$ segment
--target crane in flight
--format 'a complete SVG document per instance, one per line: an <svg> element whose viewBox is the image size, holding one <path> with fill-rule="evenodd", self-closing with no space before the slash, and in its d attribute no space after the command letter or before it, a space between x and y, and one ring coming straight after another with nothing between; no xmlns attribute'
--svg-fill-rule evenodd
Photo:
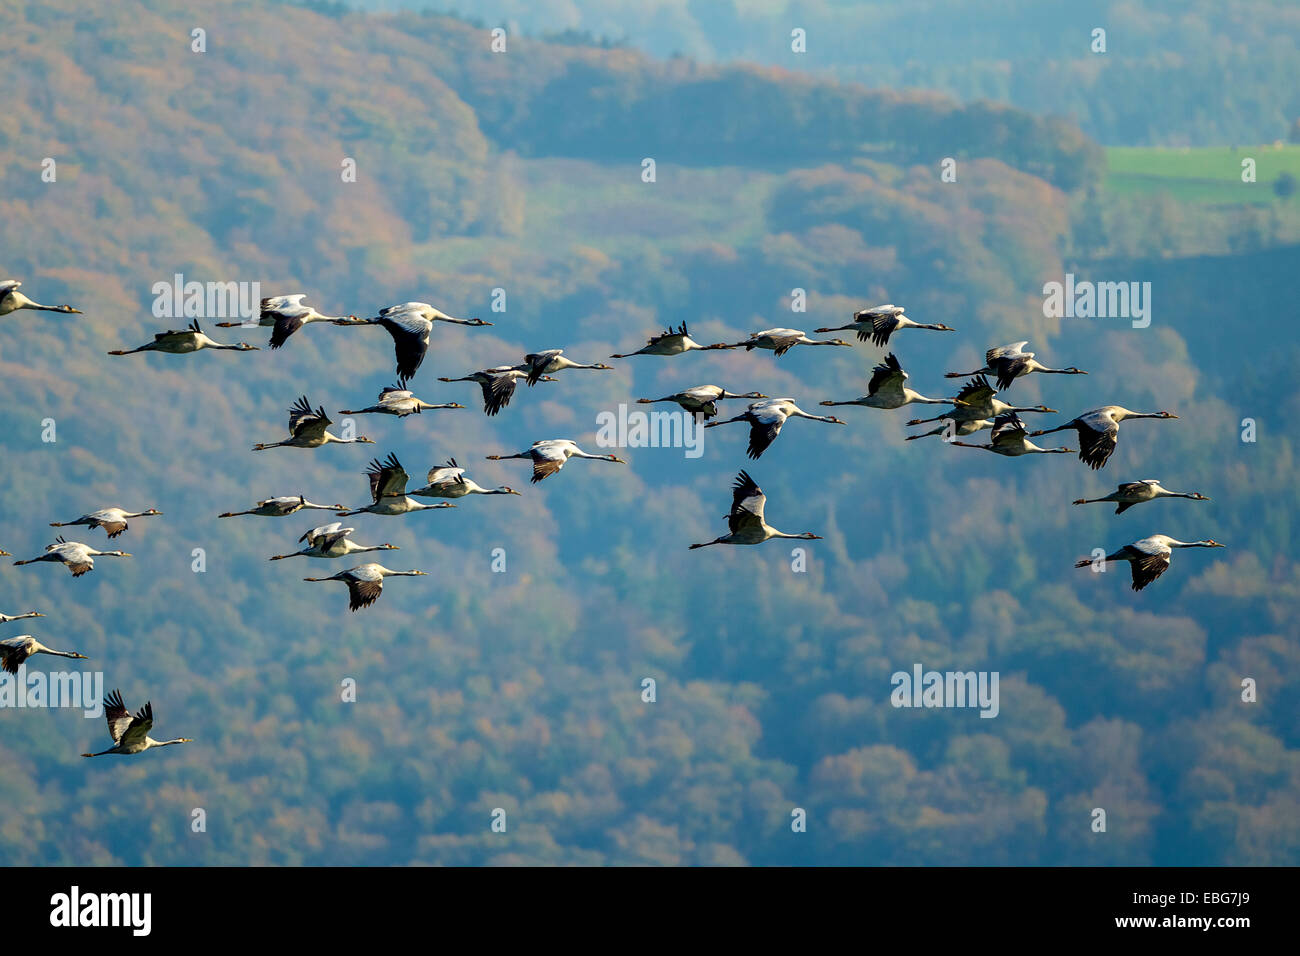
<svg viewBox="0 0 1300 956"><path fill-rule="evenodd" d="M366 563L324 578L308 577L303 580L311 582L340 581L348 585L350 600L350 610L354 611L371 605L381 596L384 578L390 576L425 576L426 572L414 569L405 571L390 570L376 563Z"/></svg>
<svg viewBox="0 0 1300 956"><path fill-rule="evenodd" d="M1076 505L1088 503L1116 503L1117 507L1114 513L1118 515L1138 504L1161 498L1182 498L1205 501L1211 499L1199 493L1180 493L1170 491L1162 487L1158 479L1145 479L1120 484L1114 493L1095 499L1082 498L1071 502Z"/></svg>
<svg viewBox="0 0 1300 956"><path fill-rule="evenodd" d="M455 459L451 457L445 465L432 467L427 474L427 484L423 487L409 492L413 496L443 498L458 498L472 494L495 495L519 495L520 493L507 486L502 486L494 489L484 488L471 479L465 476L465 470L458 465Z"/></svg>
<svg viewBox="0 0 1300 956"><path fill-rule="evenodd" d="M335 522L314 528L305 533L297 540L301 543L306 541L306 547L299 551L281 555L272 556L269 560L281 560L298 556L317 558L339 558L355 553L388 550L398 550L397 546L387 543L375 546L362 546L350 540L349 535L356 529L343 527L342 522Z"/></svg>
<svg viewBox="0 0 1300 956"><path fill-rule="evenodd" d="M337 511L344 510L346 506L341 504L325 505L308 502L302 494L297 496L284 496L265 499L258 502L254 508L243 511L222 513L218 517L225 518L243 515L250 515L276 517L284 517L302 510L324 510Z"/></svg>
<svg viewBox="0 0 1300 956"><path fill-rule="evenodd" d="M357 320L356 315L342 316L326 316L312 307L303 304L306 293L289 295L261 298L258 326L273 328L269 344L272 350L282 347L290 336L307 324L314 322L331 322L342 321L351 323ZM224 328L245 327L245 322L218 322L216 326Z"/></svg>
<svg viewBox="0 0 1300 956"><path fill-rule="evenodd" d="M1091 410L1057 427L1033 432L1030 437L1037 437L1069 429L1075 430L1080 440L1079 459L1095 471L1103 467L1116 449L1120 422L1132 419L1177 419L1177 415L1166 411L1151 413L1135 412L1121 406L1109 405Z"/></svg>
<svg viewBox="0 0 1300 956"><path fill-rule="evenodd" d="M226 344L218 343L207 336L202 330L197 320L193 320L185 330L170 330L155 334L153 341L133 349L120 349L108 351L109 355L120 356L149 351L155 351L173 354L187 354L206 349L243 351L258 350L258 347L245 342Z"/></svg>
<svg viewBox="0 0 1300 956"><path fill-rule="evenodd" d="M718 349L730 349L743 348L748 352L756 348L773 351L776 356L780 357L797 345L816 346L830 346L851 347L850 343L838 339L826 340L812 340L801 330L782 328L754 331L746 341L730 344L720 343L709 348Z"/></svg>
<svg viewBox="0 0 1300 956"><path fill-rule="evenodd" d="M416 511L456 507L448 502L430 505L417 502L405 493L409 476L394 454L390 454L386 461L372 460L367 472L372 500L371 504L358 509L339 511L338 516L343 517L364 513L393 516Z"/></svg>
<svg viewBox="0 0 1300 956"><path fill-rule="evenodd" d="M438 381L447 382L469 381L480 385L483 397L484 413L489 416L495 416L500 410L508 405L515 392L517 380L528 377L528 365L522 364L515 366L503 365L475 372L458 378L440 377ZM554 382L559 380L549 375L540 375L537 380L544 382Z"/></svg>
<svg viewBox="0 0 1300 956"><path fill-rule="evenodd" d="M1137 591L1142 590L1164 573L1170 566L1172 549L1200 547L1209 548L1221 548L1226 546L1211 539L1192 542L1184 542L1163 534L1156 534L1127 545L1101 559L1079 559L1075 565L1076 569L1092 566L1104 571L1106 563L1121 561L1129 562L1132 576L1132 590Z"/></svg>
<svg viewBox="0 0 1300 956"><path fill-rule="evenodd" d="M881 409L895 409L908 404L966 404L957 398L932 399L924 396L905 385L909 375L902 368L895 354L889 353L882 362L874 367L872 377L869 382L867 395L848 401L821 401L822 406L858 405Z"/></svg>
<svg viewBox="0 0 1300 956"><path fill-rule="evenodd" d="M112 507L88 513L75 520L66 522L51 522L49 526L58 527L86 525L92 528L103 528L110 539L117 537L128 529L127 519L162 515L160 511L150 508L142 512L132 513L116 507Z"/></svg>
<svg viewBox="0 0 1300 956"><path fill-rule="evenodd" d="M689 549L697 549L717 544L734 545L755 545L774 538L816 540L822 537L811 532L791 534L781 532L766 523L764 515L766 497L754 480L742 469L734 482L732 507L727 517L729 532L711 541L689 545Z"/></svg>
<svg viewBox="0 0 1300 956"><path fill-rule="evenodd" d="M101 551L79 542L69 542L60 536L55 543L47 545L44 553L34 558L14 562L15 566L26 565L41 562L56 562L65 565L74 577L79 577L94 569L94 557L109 556L130 558L131 554L119 550Z"/></svg>
<svg viewBox="0 0 1300 956"><path fill-rule="evenodd" d="M425 402L417 397L402 384L386 386L379 394L378 403L358 410L341 410L338 414L345 415L368 414L385 414L403 417L432 409L462 409L466 406L455 403L433 404Z"/></svg>
<svg viewBox="0 0 1300 956"><path fill-rule="evenodd" d="M192 742L192 738L179 738L163 741L157 741L148 736L154 721L151 702L147 702L134 716L129 713L124 704L119 690L114 690L106 699L105 716L114 746L98 753L82 753L83 758L105 755L135 755L154 748Z"/></svg>
<svg viewBox="0 0 1300 956"><path fill-rule="evenodd" d="M711 385L705 385L689 388L661 398L653 399L641 398L636 401L641 404L650 404L666 402L674 402L692 415L702 415L706 420L714 418L718 413L717 402L727 399L752 399L759 400L767 398L765 394L757 392L741 393L732 393L719 386Z"/></svg>
<svg viewBox="0 0 1300 956"><path fill-rule="evenodd" d="M625 464L624 460L614 455L594 455L583 452L576 443L570 440L541 440L536 442L526 451L511 455L486 455L487 460L530 459L533 463L532 483L537 483L561 470L569 458L573 457Z"/></svg>
<svg viewBox="0 0 1300 956"><path fill-rule="evenodd" d="M750 458L757 460L779 435L783 426L790 418L797 417L825 423L846 424L835 416L815 416L802 411L791 398L776 398L752 403L744 413L727 420L708 422L705 427L710 428L736 422L745 422L751 426L747 453Z"/></svg>
<svg viewBox="0 0 1300 956"><path fill-rule="evenodd" d="M708 345L700 345L690 337L685 321L676 329L670 328L648 339L646 345L632 353L614 354L611 358L622 359L638 355L673 356L692 350L711 350L721 348L720 344Z"/></svg>
<svg viewBox="0 0 1300 956"><path fill-rule="evenodd" d="M44 305L35 302L22 293L18 291L23 283L14 279L0 280L0 317L16 311L24 309L36 311L46 311L70 314L82 314L83 311L66 304L54 306Z"/></svg>
<svg viewBox="0 0 1300 956"><path fill-rule="evenodd" d="M984 367L968 373L948 372L944 377L957 378L987 374L995 376L998 389L1007 390L1017 378L1034 372L1056 374L1085 375L1089 373L1072 366L1059 369L1046 367L1035 360L1035 353L1024 351L1028 340L989 349L986 353L986 363Z"/></svg>
<svg viewBox="0 0 1300 956"><path fill-rule="evenodd" d="M1007 457L1016 457L1031 454L1072 454L1075 450L1068 448L1042 448L1028 440L1024 424L1014 412L996 418L990 437L990 444L984 445L950 440L949 444L966 447L983 449Z"/></svg>
<svg viewBox="0 0 1300 956"><path fill-rule="evenodd" d="M276 443L257 443L252 449L258 451L276 447L317 448L330 443L375 443L365 435L349 439L339 438L328 432L327 427L333 423L321 406L313 410L304 394L289 410L289 422L290 438Z"/></svg>
<svg viewBox="0 0 1300 956"><path fill-rule="evenodd" d="M30 635L21 635L16 637L0 640L0 668L11 674L17 674L19 667L33 655L40 654L83 660L89 659L85 655L75 652L55 650L46 646Z"/></svg>

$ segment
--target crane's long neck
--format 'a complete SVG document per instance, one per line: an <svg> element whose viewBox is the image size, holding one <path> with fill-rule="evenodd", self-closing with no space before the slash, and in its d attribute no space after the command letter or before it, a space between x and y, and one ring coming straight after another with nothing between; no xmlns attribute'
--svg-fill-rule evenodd
<svg viewBox="0 0 1300 956"><path fill-rule="evenodd" d="M1160 419L1166 417L1163 413L1149 413L1127 412L1121 412L1115 416L1116 421L1132 420L1137 419Z"/></svg>
<svg viewBox="0 0 1300 956"><path fill-rule="evenodd" d="M14 309L26 309L36 311L47 311L65 313L69 310L59 306L52 306L36 303L22 295L20 303Z"/></svg>
<svg viewBox="0 0 1300 956"><path fill-rule="evenodd" d="M37 612L28 612L22 614L11 616L0 614L0 623L5 623L13 621L44 616Z"/></svg>
<svg viewBox="0 0 1300 956"><path fill-rule="evenodd" d="M191 742L186 738L179 738L163 741L156 741L151 738L146 738L146 743L148 748L160 747Z"/></svg>
<svg viewBox="0 0 1300 956"><path fill-rule="evenodd" d="M926 397L908 389L907 393L912 403L925 404L952 404L954 399L935 399Z"/></svg>
<svg viewBox="0 0 1300 956"><path fill-rule="evenodd" d="M1172 547L1188 548L1191 547L1216 547L1215 542L1210 541L1183 542L1171 539L1167 543Z"/></svg>
<svg viewBox="0 0 1300 956"><path fill-rule="evenodd" d="M579 449L575 449L572 453L571 457L577 457L596 460L608 460L608 456L589 454Z"/></svg>
<svg viewBox="0 0 1300 956"><path fill-rule="evenodd" d="M34 653L44 653L53 656L76 659L82 659L82 655L76 652L59 651L41 646Z"/></svg>
<svg viewBox="0 0 1300 956"><path fill-rule="evenodd" d="M384 546L359 546L349 541L347 550L349 554L354 553L379 551L384 550L392 550Z"/></svg>
<svg viewBox="0 0 1300 956"><path fill-rule="evenodd" d="M820 416L807 413L799 409L795 408L789 412L789 416L794 417L800 417L811 420L829 423L836 423L836 420L830 416Z"/></svg>
<svg viewBox="0 0 1300 956"><path fill-rule="evenodd" d="M336 506L322 505L303 501L298 508L303 509L332 510L338 510Z"/></svg>

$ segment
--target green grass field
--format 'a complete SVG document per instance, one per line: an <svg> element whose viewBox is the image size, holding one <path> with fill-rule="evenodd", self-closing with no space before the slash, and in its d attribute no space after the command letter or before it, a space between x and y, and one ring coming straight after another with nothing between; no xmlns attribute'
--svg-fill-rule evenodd
<svg viewBox="0 0 1300 956"><path fill-rule="evenodd" d="M1192 148L1148 148L1116 147L1107 149L1109 169L1105 182L1107 190L1117 194L1146 194L1164 191L1183 201L1217 204L1268 203L1278 201L1272 189L1273 182L1284 170L1300 180L1300 145ZM1248 157L1256 161L1256 183L1242 183L1242 161Z"/></svg>

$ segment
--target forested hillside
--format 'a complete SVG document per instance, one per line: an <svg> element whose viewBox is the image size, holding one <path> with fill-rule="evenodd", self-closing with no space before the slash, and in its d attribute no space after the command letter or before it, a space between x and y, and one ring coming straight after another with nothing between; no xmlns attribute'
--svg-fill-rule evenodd
<svg viewBox="0 0 1300 956"><path fill-rule="evenodd" d="M1267 233L1250 249L1157 244L1159 221L1112 214L1100 148L1071 125L1006 107L965 106L937 94L883 92L772 68L663 62L629 50L520 39L493 55L486 30L446 16L320 12L261 0L219 4L1 0L0 269L42 302L73 302L86 314L16 313L0 318L0 548L28 558L53 539L48 523L112 504L163 511L114 542L133 554L77 580L55 566L0 567L0 611L48 614L4 628L82 651L133 707L151 699L162 731L196 743L135 758L80 759L107 740L103 723L72 710L0 710L0 801L45 812L0 820L0 862L38 864L1294 864L1300 861L1300 568L1296 549L1294 247ZM1178 421L1132 423L1102 473L1064 455L1012 460L906 436L913 410L836 409L847 427L795 421L759 462L746 460L742 425L708 430L701 459L671 448L617 449L628 465L579 462L533 486L523 462L483 460L553 436L593 445L598 412L706 382L816 403L859 396L885 350L872 346L608 359L683 320L699 342L736 342L757 328L838 325L878 301L958 332L901 334L890 344L922 393L951 395L944 371L978 368L986 347L1028 338L1044 362L1089 369L1089 376L1032 376L1014 385L1014 401L1054 408L1035 428L1105 403L1178 413ZM250 340L261 352L108 357L179 321L152 316L153 285L180 273L199 281L261 281L263 294L306 292L324 313L365 315L409 299L493 321L492 328L439 327L413 387L425 400L470 406L401 419L356 416L376 445L250 451L285 436L286 408L302 393L331 412L366 405L393 377L392 340L381 330L311 325L271 352L263 330L205 328L221 341ZM398 544L384 564L431 573L390 583L375 606L349 615L343 586L302 582L352 562L269 561L325 516L216 518L275 494L362 505L370 454L394 452L415 476L454 455L480 484L523 491L428 514L353 517L358 540ZM777 527L818 531L799 574L786 547L686 549L722 533L733 477L745 466L762 486ZM1000 715L891 707L891 673L924 667L1001 673ZM1152 282L1153 321L1044 318L1042 288L1069 270L1089 279ZM553 347L615 371L568 371L485 418L474 385L437 382ZM1074 559L1155 532L1227 543L1227 550L1178 553L1171 571L1142 593L1129 591L1126 569L1074 571ZM1211 496L1208 502L1154 502L1125 513L1069 503L1145 476ZM1159 202L1174 222L1199 214L1172 196ZM1272 197L1266 207L1287 222L1296 200ZM808 832L791 833L792 808L808 811ZM1244 677L1258 682L1258 703L1241 702ZM1107 809L1108 832L1091 831L1094 807ZM493 809L507 810L507 833L490 830ZM65 528L103 548L103 533Z"/></svg>
<svg viewBox="0 0 1300 956"><path fill-rule="evenodd" d="M969 102L984 99L1010 103L1040 114L1068 117L1105 145L1225 145L1281 140L1300 114L1293 78L1300 40L1300 9L1284 0L1078 0L1068 3L1043 3L1038 0L984 0L976 5L958 0L583 0L398 0L304 0L323 10L462 10L488 26L504 24L516 31L568 43L597 42L630 46L663 58L680 55L704 62L749 61L879 87L937 90ZM792 30L803 30L803 52L793 49ZM1093 31L1105 30L1103 47Z"/></svg>

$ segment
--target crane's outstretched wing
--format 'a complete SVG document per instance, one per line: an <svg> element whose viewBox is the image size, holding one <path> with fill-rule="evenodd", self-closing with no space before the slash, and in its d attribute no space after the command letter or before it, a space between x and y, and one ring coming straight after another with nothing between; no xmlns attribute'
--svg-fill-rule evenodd
<svg viewBox="0 0 1300 956"><path fill-rule="evenodd" d="M0 664L7 673L17 674L20 665L31 656L36 641L29 635L24 635L0 641Z"/></svg>
<svg viewBox="0 0 1300 956"><path fill-rule="evenodd" d="M903 370L894 353L889 353L882 362L874 367L873 374L868 387L868 395L876 395L882 387L888 387L892 389L900 388L907 377L907 373Z"/></svg>
<svg viewBox="0 0 1300 956"><path fill-rule="evenodd" d="M130 715L124 704L119 690L115 690L105 698L105 716L109 731L114 744L125 744L138 741L147 735L153 724L153 717L151 703L147 703L135 716Z"/></svg>
<svg viewBox="0 0 1300 956"><path fill-rule="evenodd" d="M342 522L336 522L316 527L304 533L298 540L300 543L305 542L312 545L318 539L339 532L342 527ZM355 529L343 529L343 536L351 532Z"/></svg>
<svg viewBox="0 0 1300 956"><path fill-rule="evenodd" d="M957 399L969 405L983 405L996 394L996 390L991 386L984 375L977 375L970 379L957 394Z"/></svg>
<svg viewBox="0 0 1300 956"><path fill-rule="evenodd" d="M567 456L558 448L539 448L533 447L533 460L534 468L530 483L537 483L561 470L567 460Z"/></svg>
<svg viewBox="0 0 1300 956"><path fill-rule="evenodd" d="M995 418L990 438L991 445L1010 444L1015 445L1023 443L1026 439L1027 433L1026 427L1016 413L1012 412Z"/></svg>
<svg viewBox="0 0 1300 956"><path fill-rule="evenodd" d="M348 582L350 601L350 610L354 611L372 605L381 596L383 584L382 576L361 578L349 578Z"/></svg>
<svg viewBox="0 0 1300 956"><path fill-rule="evenodd" d="M1139 481L1135 482L1128 482L1120 484L1117 489L1118 494L1126 496L1134 496L1140 494L1148 485L1148 481ZM1120 514L1134 506L1139 502L1122 502L1117 505L1115 514Z"/></svg>
<svg viewBox="0 0 1300 956"><path fill-rule="evenodd" d="M289 410L289 430L294 437L303 437L318 438L322 437L326 429L333 422L328 417L322 406L315 410L312 409L305 395L302 395Z"/></svg>
<svg viewBox="0 0 1300 956"><path fill-rule="evenodd" d="M1017 377L1024 373L1033 357L1030 353L1004 355L987 363L996 375L997 386L1001 390L1006 390L1011 386Z"/></svg>
<svg viewBox="0 0 1300 956"><path fill-rule="evenodd" d="M516 386L516 377L512 375L494 375L481 384L483 395L485 413L489 416L494 416L503 408L508 405L515 392Z"/></svg>
<svg viewBox="0 0 1300 956"><path fill-rule="evenodd" d="M405 399L413 398L413 392L408 389L405 383L399 383L384 387L379 394L378 399L379 403L399 401Z"/></svg>
<svg viewBox="0 0 1300 956"><path fill-rule="evenodd" d="M991 367L998 360L1024 353L1024 347L1028 344L1028 340L992 348L986 351L986 364Z"/></svg>
<svg viewBox="0 0 1300 956"><path fill-rule="evenodd" d="M418 312L387 309L382 312L380 323L389 331L394 341L397 376L404 381L413 378L427 354L432 323Z"/></svg>
<svg viewBox="0 0 1300 956"><path fill-rule="evenodd" d="M1132 590L1140 591L1154 581L1170 567L1171 552L1167 549L1146 551L1129 544L1123 550L1132 555L1130 562L1132 577Z"/></svg>
<svg viewBox="0 0 1300 956"><path fill-rule="evenodd" d="M1076 429L1080 442L1079 459L1094 470L1098 470L1103 467L1116 448L1119 428L1118 423L1108 416L1100 414L1090 414L1082 417L1079 421L1082 426Z"/></svg>
<svg viewBox="0 0 1300 956"><path fill-rule="evenodd" d="M763 520L766 497L757 484L747 472L743 470L738 474L733 486L733 502L731 511L727 518L730 532L734 534L743 528L756 523L761 524Z"/></svg>
<svg viewBox="0 0 1300 956"><path fill-rule="evenodd" d="M446 465L432 467L427 474L426 481L428 485L441 485L464 484L464 469L460 468L454 458L450 458Z"/></svg>
<svg viewBox="0 0 1300 956"><path fill-rule="evenodd" d="M394 454L390 454L387 460L382 462L377 458L372 461L367 471L373 502L378 503L384 496L404 496L409 476Z"/></svg>
<svg viewBox="0 0 1300 956"><path fill-rule="evenodd" d="M540 379L550 361L562 354L563 349L553 349L535 353L531 353L525 356L524 361L529 367L526 381L530 387L536 384Z"/></svg>
<svg viewBox="0 0 1300 956"><path fill-rule="evenodd" d="M796 334L788 334L783 336L771 336L775 343L774 354L779 357L786 353L798 343L800 336ZM753 347L747 345L747 349Z"/></svg>
<svg viewBox="0 0 1300 956"><path fill-rule="evenodd" d="M882 347L886 345L891 335L899 326L898 317L903 310L897 312L872 316L871 324L871 337L875 345Z"/></svg>
<svg viewBox="0 0 1300 956"><path fill-rule="evenodd" d="M273 316L273 328L269 344L271 349L277 349L283 346L289 337L303 327L312 310L306 307L286 307L278 311L272 312L264 308L262 317ZM299 295L292 298L301 298Z"/></svg>
<svg viewBox="0 0 1300 956"><path fill-rule="evenodd" d="M755 412L750 431L747 453L751 459L757 460L764 452L777 438L786 419L785 415L769 412Z"/></svg>

